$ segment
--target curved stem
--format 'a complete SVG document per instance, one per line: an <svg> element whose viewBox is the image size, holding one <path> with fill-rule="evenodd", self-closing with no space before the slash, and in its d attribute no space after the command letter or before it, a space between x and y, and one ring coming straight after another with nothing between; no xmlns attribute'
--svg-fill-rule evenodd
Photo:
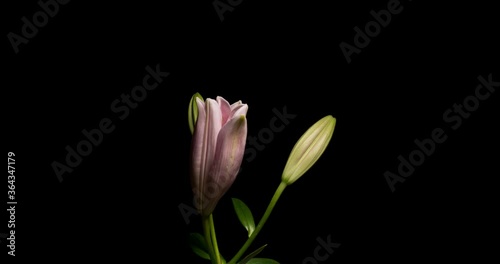
<svg viewBox="0 0 500 264"><path fill-rule="evenodd" d="M212 243L211 234L210 221L210 217L204 216L203 215L202 220L204 235L207 245L209 251L210 259L212 264L217 264Z"/></svg>
<svg viewBox="0 0 500 264"><path fill-rule="evenodd" d="M221 264L221 258L218 247L215 230L213 218L213 216L211 213L209 217L211 236L212 242L215 258L217 264Z"/></svg>
<svg viewBox="0 0 500 264"><path fill-rule="evenodd" d="M252 234L247 240L237 253L231 260L228 264L235 264L242 256L254 240L263 227L275 206L278 200L285 188L286 188L287 184L283 182L281 182L274 194L263 216L259 222L256 228Z"/></svg>

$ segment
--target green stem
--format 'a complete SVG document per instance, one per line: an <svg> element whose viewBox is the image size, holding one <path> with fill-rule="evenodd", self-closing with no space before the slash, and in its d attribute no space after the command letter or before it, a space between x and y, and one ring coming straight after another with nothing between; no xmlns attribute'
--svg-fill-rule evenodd
<svg viewBox="0 0 500 264"><path fill-rule="evenodd" d="M211 235L213 248L215 256L215 259L217 264L221 264L221 258L218 247L215 230L213 218L213 216L214 215L210 214L209 218Z"/></svg>
<svg viewBox="0 0 500 264"><path fill-rule="evenodd" d="M275 206L278 200L285 188L286 188L287 184L283 182L281 182L274 194L263 216L259 222L256 228L252 234L247 240L234 257L227 263L230 264L235 264L242 256L254 240L263 227Z"/></svg>
<svg viewBox="0 0 500 264"><path fill-rule="evenodd" d="M202 220L204 235L207 245L209 251L210 259L212 264L217 264L212 244L211 234L210 221L210 217L204 216L203 215Z"/></svg>

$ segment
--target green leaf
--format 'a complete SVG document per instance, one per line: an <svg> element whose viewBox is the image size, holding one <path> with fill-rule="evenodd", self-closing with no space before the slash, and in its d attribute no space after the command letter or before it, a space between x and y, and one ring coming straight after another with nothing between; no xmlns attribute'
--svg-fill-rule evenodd
<svg viewBox="0 0 500 264"><path fill-rule="evenodd" d="M265 244L253 252L248 255L237 264L245 264L250 263L249 261L261 252L267 245L268 244Z"/></svg>
<svg viewBox="0 0 500 264"><path fill-rule="evenodd" d="M188 111L188 122L190 130L192 134L194 133L194 129L198 116L198 110L196 100L196 98L201 98L199 99L203 100L203 98L199 93L195 93L192 97L189 104Z"/></svg>
<svg viewBox="0 0 500 264"><path fill-rule="evenodd" d="M254 258L247 262L247 264L278 264L280 263L276 261L271 259L265 258Z"/></svg>
<svg viewBox="0 0 500 264"><path fill-rule="evenodd" d="M251 212L247 205L242 201L236 198L232 198L233 205L237 215L239 219L242 224L246 229L248 232L248 236L249 238L255 229L255 225L252 213Z"/></svg>
<svg viewBox="0 0 500 264"><path fill-rule="evenodd" d="M194 253L204 259L210 260L210 256L208 252L208 248L205 241L204 237L201 234L197 233L190 233L189 238L189 242L190 246Z"/></svg>

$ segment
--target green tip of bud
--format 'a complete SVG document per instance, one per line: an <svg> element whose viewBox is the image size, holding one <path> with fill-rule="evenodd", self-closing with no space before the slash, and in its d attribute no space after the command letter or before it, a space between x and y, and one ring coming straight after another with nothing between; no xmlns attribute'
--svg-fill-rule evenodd
<svg viewBox="0 0 500 264"><path fill-rule="evenodd" d="M196 101L196 98L201 98L199 99L203 100L203 98L200 93L196 92L191 98L188 109L188 122L191 133L192 135L194 132L194 128L197 120L198 114L198 109Z"/></svg>
<svg viewBox="0 0 500 264"><path fill-rule="evenodd" d="M246 120L246 116L244 115L240 115L238 119L238 120L240 124L244 124Z"/></svg>
<svg viewBox="0 0 500 264"><path fill-rule="evenodd" d="M332 116L328 115L319 120L306 131L297 142L291 152L282 175L282 181L288 185L292 184L313 166L326 149L333 134L336 123L336 119Z"/></svg>

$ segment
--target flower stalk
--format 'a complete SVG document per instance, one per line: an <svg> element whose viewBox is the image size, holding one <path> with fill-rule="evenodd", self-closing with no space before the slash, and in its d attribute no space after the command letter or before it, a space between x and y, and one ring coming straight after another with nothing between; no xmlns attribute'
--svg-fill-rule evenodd
<svg viewBox="0 0 500 264"><path fill-rule="evenodd" d="M241 258L248 248L253 242L267 221L281 195L287 186L287 184L286 183L282 181L276 190L265 212L251 236L249 237L245 243L236 254L228 263L229 264L236 264L239 259Z"/></svg>
<svg viewBox="0 0 500 264"><path fill-rule="evenodd" d="M200 234L195 234L196 242L192 244L193 251L204 259L210 259L212 264L225 264L226 260L220 255L214 224L213 213L220 199L232 185L240 169L245 150L247 131L247 122L246 115L249 107L240 101L230 104L223 98L219 96L216 100L208 98L204 100L200 94L196 93L191 98L188 111L188 122L192 136L190 160L190 177L196 210L201 214L204 242ZM292 149L282 173L281 181L274 193L264 213L256 226L250 209L240 200L233 198L233 204L239 219L250 235L246 241L234 256L227 264L236 264L241 258L241 262L256 261L255 256L261 252L266 245L242 258L265 225L286 187L292 184L305 174L318 160L322 156L332 137L337 120L329 114L316 122L301 136ZM275 263L274 259L258 259L266 263Z"/></svg>

